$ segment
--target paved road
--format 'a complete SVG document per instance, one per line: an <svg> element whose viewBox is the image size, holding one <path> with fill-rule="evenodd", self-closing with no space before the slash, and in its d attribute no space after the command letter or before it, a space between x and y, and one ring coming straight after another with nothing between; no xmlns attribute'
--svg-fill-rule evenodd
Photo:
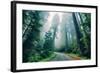
<svg viewBox="0 0 100 73"><path fill-rule="evenodd" d="M63 53L55 52L54 52L56 56L50 61L63 61L67 60L71 60L73 59L69 56Z"/></svg>

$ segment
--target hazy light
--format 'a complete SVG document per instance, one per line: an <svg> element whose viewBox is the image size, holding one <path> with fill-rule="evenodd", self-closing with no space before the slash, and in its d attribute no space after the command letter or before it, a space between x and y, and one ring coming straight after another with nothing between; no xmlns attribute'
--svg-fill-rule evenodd
<svg viewBox="0 0 100 73"><path fill-rule="evenodd" d="M55 14L59 14L58 15L61 23L62 19L62 13L60 12L49 12L49 18L48 16L47 22L44 27L45 27L44 30L44 32L48 32L52 24L52 20ZM59 22L59 24L60 24L60 23Z"/></svg>

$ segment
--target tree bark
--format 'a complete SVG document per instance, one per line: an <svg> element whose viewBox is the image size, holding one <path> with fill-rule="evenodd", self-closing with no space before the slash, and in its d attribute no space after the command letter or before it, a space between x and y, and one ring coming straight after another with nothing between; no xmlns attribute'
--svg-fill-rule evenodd
<svg viewBox="0 0 100 73"><path fill-rule="evenodd" d="M83 55L83 51L84 49L83 46L84 48L82 41L81 43L82 33L80 31L78 23L76 18L75 13L72 13L74 24L76 32L77 40L78 46L80 50L80 55Z"/></svg>

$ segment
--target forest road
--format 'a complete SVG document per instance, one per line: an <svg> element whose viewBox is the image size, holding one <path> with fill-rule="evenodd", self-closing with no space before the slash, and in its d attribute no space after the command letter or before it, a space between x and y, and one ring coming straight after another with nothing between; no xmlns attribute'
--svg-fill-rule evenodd
<svg viewBox="0 0 100 73"><path fill-rule="evenodd" d="M57 52L54 52L56 56L52 59L50 60L53 61L60 61L69 60L73 60L73 58L72 58L66 54Z"/></svg>

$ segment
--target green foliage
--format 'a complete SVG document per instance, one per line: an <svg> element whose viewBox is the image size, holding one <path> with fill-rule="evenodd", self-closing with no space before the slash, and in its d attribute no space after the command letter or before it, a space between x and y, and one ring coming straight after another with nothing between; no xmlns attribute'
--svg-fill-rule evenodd
<svg viewBox="0 0 100 73"><path fill-rule="evenodd" d="M83 18L81 25L82 29L81 27L81 32L83 33L83 37L79 40L84 44L84 48L83 53L85 54L82 54L88 58L92 57L91 56L90 52L91 50L91 46L90 48L91 44L90 45L91 41L90 38L91 40L91 14L89 13L82 13L80 14L81 18Z"/></svg>
<svg viewBox="0 0 100 73"><path fill-rule="evenodd" d="M48 16L48 13L41 11L37 11L27 10L23 10L23 62L36 62L41 60L42 58L43 60L43 56L45 52L45 48L44 50L43 48L40 42L41 42L40 35L40 31L41 29L39 28L43 27L44 24L47 16Z"/></svg>
<svg viewBox="0 0 100 73"><path fill-rule="evenodd" d="M53 43L52 32L51 33L50 31L46 33L45 36L45 42L43 47L45 50L44 56L47 56L53 52Z"/></svg>

